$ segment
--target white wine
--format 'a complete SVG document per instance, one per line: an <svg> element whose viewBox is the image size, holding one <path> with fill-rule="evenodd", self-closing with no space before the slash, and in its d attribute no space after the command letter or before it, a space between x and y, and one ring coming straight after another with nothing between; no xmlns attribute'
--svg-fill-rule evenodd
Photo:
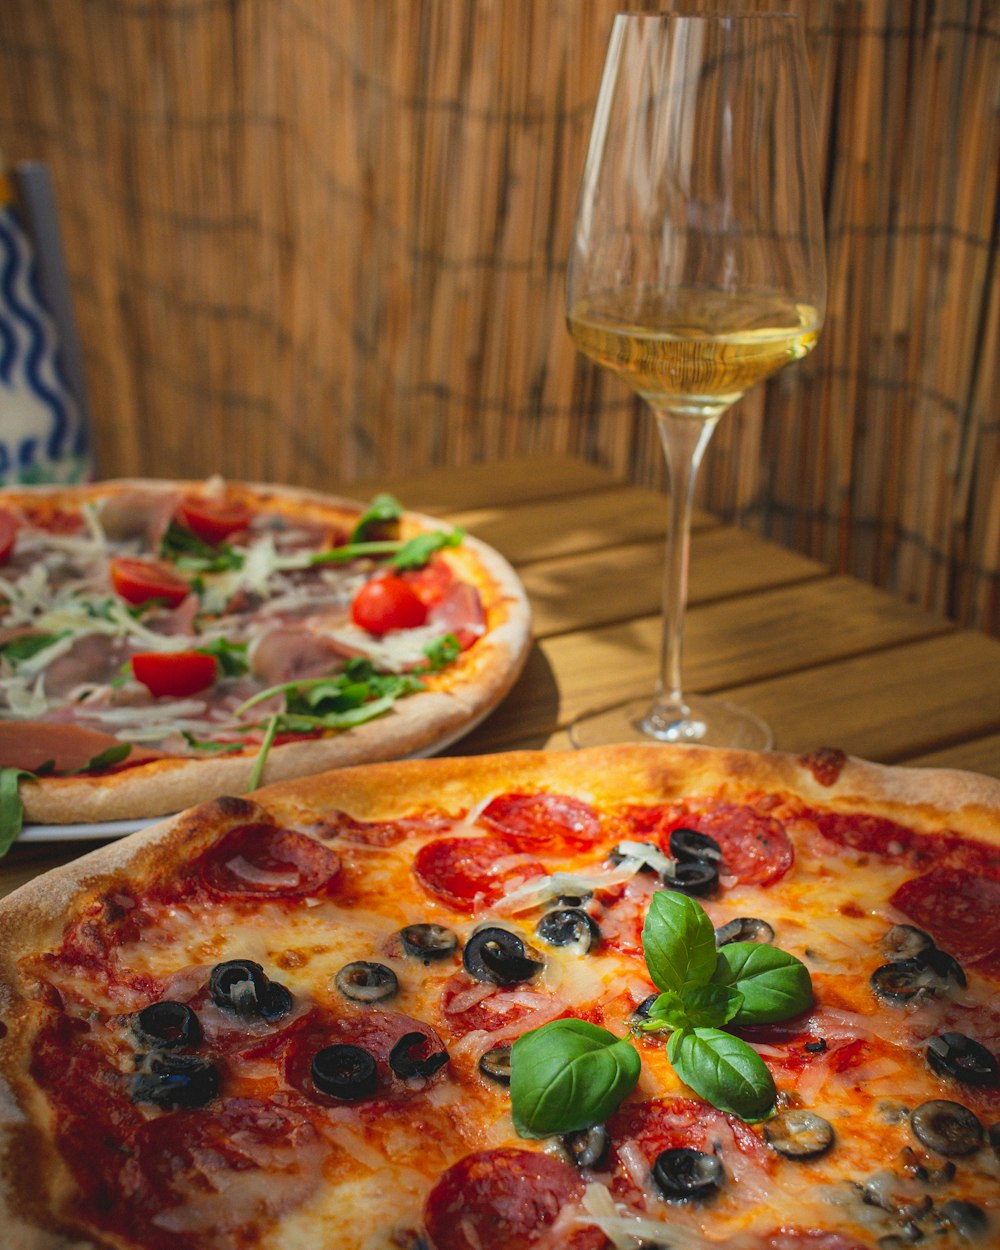
<svg viewBox="0 0 1000 1250"><path fill-rule="evenodd" d="M752 386L789 362L805 356L817 340L821 320L815 308L776 295L715 292L682 288L663 292L647 288L626 288L607 292L578 303L568 314L569 331L581 351L618 374L650 402L698 415L724 410Z"/></svg>

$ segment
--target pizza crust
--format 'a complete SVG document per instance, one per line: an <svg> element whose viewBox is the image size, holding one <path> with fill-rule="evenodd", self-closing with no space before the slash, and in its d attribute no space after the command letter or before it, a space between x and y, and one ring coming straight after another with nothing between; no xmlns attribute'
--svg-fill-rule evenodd
<svg viewBox="0 0 1000 1250"><path fill-rule="evenodd" d="M468 536L456 553L461 575L479 588L487 615L487 632L444 672L429 679L427 690L402 698L386 715L330 736L272 747L264 771L264 783L278 782L341 767L430 753L460 738L494 710L510 690L522 670L531 643L530 608L523 588L513 568L497 551ZM99 823L113 820L153 818L177 812L218 794L247 792L256 757L249 755L158 759L100 777L47 778L20 786L26 821L43 824ZM229 493L254 505L305 520L356 520L359 503L298 488L280 488L258 483L226 483ZM76 505L85 500L158 489L165 494L197 491L204 483L121 479L68 490L57 486L4 492L4 499L26 503L70 497ZM409 534L442 528L433 517L407 512L403 522Z"/></svg>
<svg viewBox="0 0 1000 1250"><path fill-rule="evenodd" d="M430 806L457 813L474 807L496 793L534 789L568 791L599 804L660 801L711 793L735 800L763 791L780 791L809 804L902 820L927 834L944 828L1000 846L1000 781L962 771L884 766L846 756L836 780L824 786L800 757L776 753L760 754L693 747L618 746L573 752L515 752L476 757L376 763L273 784L248 797L222 797L165 820L41 876L0 902L0 1022L7 1040L0 1054L0 1158L6 1162L0 1176L14 1176L18 1155L25 1148L20 1126L43 1115L40 1096L32 1103L31 1083L24 1078L36 1010L19 961L57 946L67 924L117 884L143 882L191 858L235 826L262 820L306 825L336 809L363 821L390 820ZM93 1243L41 1228L21 1205L24 1197L0 1181L0 1212L7 1250L97 1250ZM60 1177L63 1166L51 1151L40 1165L43 1175Z"/></svg>

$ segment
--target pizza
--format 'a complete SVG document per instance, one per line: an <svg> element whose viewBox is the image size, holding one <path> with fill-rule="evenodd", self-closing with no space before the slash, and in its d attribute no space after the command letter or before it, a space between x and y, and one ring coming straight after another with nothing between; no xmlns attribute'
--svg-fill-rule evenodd
<svg viewBox="0 0 1000 1250"><path fill-rule="evenodd" d="M880 767L825 750L803 758L680 747L621 747L368 764L210 801L35 880L1 904L0 1201L7 1250L312 1250L875 1250L996 1246L1000 1237L1000 783L968 774Z"/></svg>
<svg viewBox="0 0 1000 1250"><path fill-rule="evenodd" d="M0 491L0 768L9 770L6 801L20 793L28 820L55 824L158 816L179 811L203 799L342 765L428 752L461 735L495 706L517 678L529 641L529 610L517 576L496 551L380 495L366 505L290 488L232 483L214 477L206 482L112 481L83 486Z"/></svg>

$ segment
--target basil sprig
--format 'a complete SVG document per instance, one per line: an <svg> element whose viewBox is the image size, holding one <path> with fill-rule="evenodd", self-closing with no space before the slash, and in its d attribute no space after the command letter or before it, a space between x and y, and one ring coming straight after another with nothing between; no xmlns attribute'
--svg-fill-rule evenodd
<svg viewBox="0 0 1000 1250"><path fill-rule="evenodd" d="M660 993L635 1031L668 1034L667 1057L680 1079L713 1106L751 1122L762 1119L772 1111L777 1093L770 1071L755 1050L723 1027L770 1023L799 1014L813 1004L810 972L797 958L772 946L736 942L716 950L714 928L706 912L693 898L671 890L653 894L641 936L648 970ZM600 1027L562 1018L525 1034L513 1044L511 1059L511 1102L515 1127L521 1136L534 1137L577 1131L605 1120L634 1088L640 1071L639 1057L626 1041Z"/></svg>

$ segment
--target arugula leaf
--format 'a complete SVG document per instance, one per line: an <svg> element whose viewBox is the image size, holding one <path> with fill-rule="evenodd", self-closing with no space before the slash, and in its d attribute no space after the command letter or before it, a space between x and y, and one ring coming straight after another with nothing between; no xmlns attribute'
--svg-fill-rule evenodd
<svg viewBox="0 0 1000 1250"><path fill-rule="evenodd" d="M24 812L23 802L20 795L20 780L36 781L36 774L29 771L15 768L0 768L0 857L5 856L23 828Z"/></svg>
<svg viewBox="0 0 1000 1250"><path fill-rule="evenodd" d="M660 990L671 990L683 996L696 987L709 983L716 968L716 952L714 928L703 908L693 899L679 892L663 890L653 894L642 932L642 940L647 967L654 983Z"/></svg>
<svg viewBox="0 0 1000 1250"><path fill-rule="evenodd" d="M719 949L717 966L712 979L715 984L730 986L740 992L744 1001L732 1022L737 1025L765 1024L787 1019L807 1010L812 1004L813 999L810 975L807 968L794 956L768 944L738 942L725 945Z"/></svg>
<svg viewBox="0 0 1000 1250"><path fill-rule="evenodd" d="M430 642L422 649L428 663L416 671L436 672L441 670L456 660L461 652L461 647L455 635L450 633Z"/></svg>
<svg viewBox="0 0 1000 1250"><path fill-rule="evenodd" d="M259 787L268 755L278 731L280 716L276 714L269 721L259 752L255 758L248 783L248 790L254 790Z"/></svg>
<svg viewBox="0 0 1000 1250"><path fill-rule="evenodd" d="M632 1045L597 1025L574 1019L559 1019L522 1035L514 1042L511 1053L511 1103L515 1129L522 1137L533 1138L576 1131L607 1119L636 1085L642 1063Z"/></svg>
<svg viewBox="0 0 1000 1250"><path fill-rule="evenodd" d="M13 638L0 646L0 651L6 659L15 665L31 658L66 636L66 631L56 634L28 634Z"/></svg>
<svg viewBox="0 0 1000 1250"><path fill-rule="evenodd" d="M243 568L244 556L225 543L213 546L205 542L190 530L171 519L161 539L159 551L161 558L168 559L179 569L197 572L218 572Z"/></svg>
<svg viewBox="0 0 1000 1250"><path fill-rule="evenodd" d="M698 1094L719 1109L749 1121L760 1120L769 1114L774 1105L777 1093L771 1073L759 1055L744 1041L718 1028L699 1028L677 1030L667 1042L667 1056L677 1075Z"/></svg>
<svg viewBox="0 0 1000 1250"><path fill-rule="evenodd" d="M435 531L417 535L405 542L388 540L380 541L352 542L326 551L313 554L308 560L311 565L334 563L345 563L364 557L391 556L388 566L402 570L424 566L436 551L448 547L458 546L464 538L464 532L457 529L449 531Z"/></svg>
<svg viewBox="0 0 1000 1250"><path fill-rule="evenodd" d="M241 751L245 748L243 743L224 743L199 739L189 731L181 730L182 736L192 749L213 753L232 753Z"/></svg>
<svg viewBox="0 0 1000 1250"><path fill-rule="evenodd" d="M100 752L89 760L87 764L75 772L80 774L98 770L112 766L125 760L132 751L132 744L124 742L115 744Z"/></svg>
<svg viewBox="0 0 1000 1250"><path fill-rule="evenodd" d="M248 643L235 643L225 638L219 637L201 644L196 648L199 652L213 656L216 660L219 675L223 677L239 677L249 670L247 655Z"/></svg>
<svg viewBox="0 0 1000 1250"><path fill-rule="evenodd" d="M394 537L398 532L398 522L403 514L402 505L391 494L381 493L374 497L366 510L359 519L350 536L350 543L358 543L375 539L383 540Z"/></svg>

